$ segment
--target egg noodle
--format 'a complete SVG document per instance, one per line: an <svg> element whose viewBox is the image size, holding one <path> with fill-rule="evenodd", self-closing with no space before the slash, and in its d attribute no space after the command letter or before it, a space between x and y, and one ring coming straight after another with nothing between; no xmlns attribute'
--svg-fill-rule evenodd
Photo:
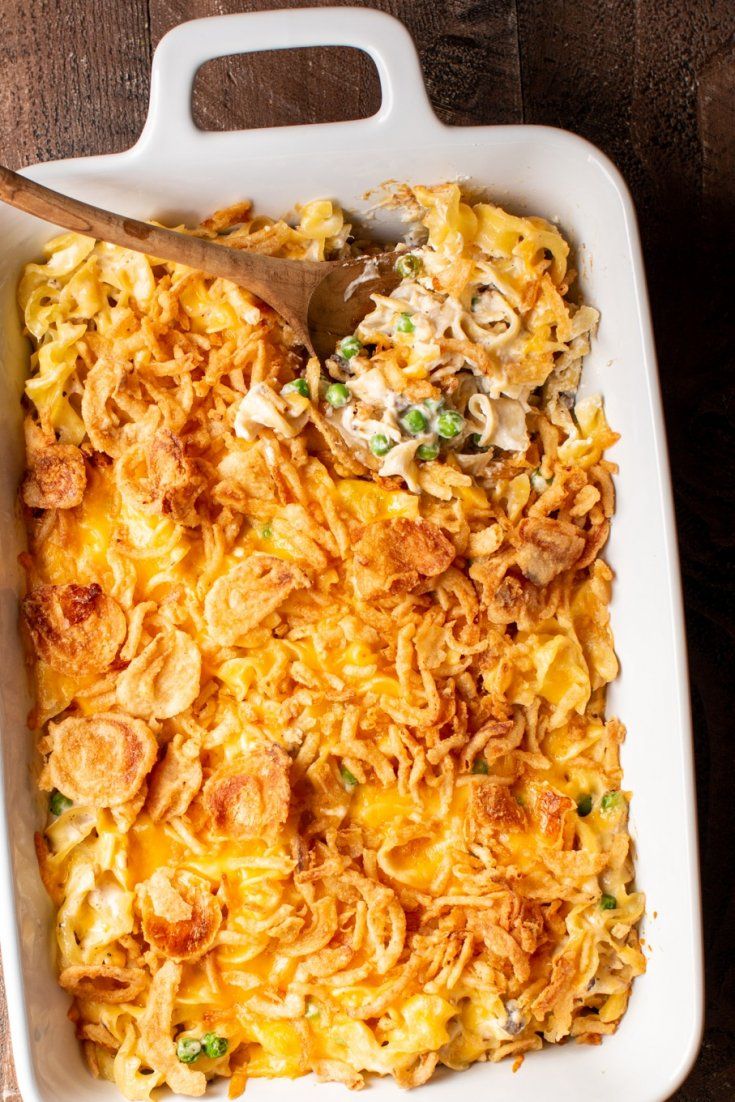
<svg viewBox="0 0 735 1102"><path fill-rule="evenodd" d="M401 279L324 366L304 359L287 325L266 305L230 282L70 233L56 238L23 274L18 297L34 350L26 390L27 470L20 490L28 534L21 623L33 664L40 786L49 812L36 841L41 875L55 906L59 978L89 1067L131 1099L146 1099L162 1084L185 1096L202 1096L212 1077L228 1076L233 1097L254 1077L315 1075L359 1089L370 1075L392 1075L402 1087L423 1084L437 1070L514 1057L569 1038L592 1045L617 1028L643 960L636 929L645 901L635 890L619 755L625 728L605 713L605 687L618 674L607 611L613 574L599 557L614 512L613 467L603 453L615 440L598 399L575 400L580 368L598 315L569 301L568 247L554 225L464 200L456 184L394 192L413 228L395 255ZM359 248L339 206L325 199L300 208L296 225L255 216L247 202L216 214L193 231L230 247L310 260L355 255Z"/></svg>

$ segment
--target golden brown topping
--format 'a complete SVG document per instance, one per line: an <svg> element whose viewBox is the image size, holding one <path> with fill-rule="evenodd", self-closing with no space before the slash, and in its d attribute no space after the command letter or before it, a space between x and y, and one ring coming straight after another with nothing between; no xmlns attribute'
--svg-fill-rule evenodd
<svg viewBox="0 0 735 1102"><path fill-rule="evenodd" d="M271 555L255 553L246 561L237 565L214 583L205 600L205 616L209 632L213 640L221 646L232 646L244 635L277 609L293 591L310 586L309 578L294 564Z"/></svg>
<svg viewBox="0 0 735 1102"><path fill-rule="evenodd" d="M439 1052L426 1052L417 1057L414 1061L405 1067L398 1067L394 1072L396 1083L403 1089L411 1089L425 1084L433 1075L440 1058Z"/></svg>
<svg viewBox="0 0 735 1102"><path fill-rule="evenodd" d="M374 522L366 527L354 547L356 584L360 596L366 599L379 594L396 594L409 591L417 585L422 577L430 577L440 574L450 566L455 556L454 546L438 527L431 522L420 519L398 518Z"/></svg>
<svg viewBox="0 0 735 1102"><path fill-rule="evenodd" d="M525 828L525 813L506 785L495 784L489 781L483 781L473 785L472 794L471 811L475 833L479 835L489 830L495 832L519 831Z"/></svg>
<svg viewBox="0 0 735 1102"><path fill-rule="evenodd" d="M146 985L146 974L141 968L125 968L108 965L84 965L69 966L60 973L59 982L62 987L79 999L96 1000L107 1003L119 1003L132 1001L139 995Z"/></svg>
<svg viewBox="0 0 735 1102"><path fill-rule="evenodd" d="M125 362L108 360L101 358L89 371L86 378L81 405L82 416L92 445L96 450L115 457L119 456L124 449L123 439L126 427L126 412L116 402L123 390L125 381L129 374L131 365Z"/></svg>
<svg viewBox="0 0 735 1102"><path fill-rule="evenodd" d="M173 960L167 960L153 978L146 1002L146 1009L138 1020L142 1049L147 1061L153 1069L165 1076L166 1082L173 1092L190 1097L200 1097L206 1093L207 1079L203 1072L195 1070L178 1060L172 1036L172 1023L175 999L181 979L182 967Z"/></svg>
<svg viewBox="0 0 735 1102"><path fill-rule="evenodd" d="M336 1059L321 1059L314 1061L313 1069L318 1081L323 1082L337 1082L352 1090L358 1090L364 1087L364 1077L347 1062Z"/></svg>
<svg viewBox="0 0 735 1102"><path fill-rule="evenodd" d="M25 426L28 467L21 486L22 501L30 508L51 509L67 509L81 504L86 486L86 469L81 451L74 445L57 443L53 437L48 438L40 428L28 419Z"/></svg>
<svg viewBox="0 0 735 1102"><path fill-rule="evenodd" d="M481 913L474 918L472 924L477 934L481 935L488 950L504 965L510 965L517 980L523 983L527 981L530 975L530 965L527 953L522 950L513 936L494 921L492 913Z"/></svg>
<svg viewBox="0 0 735 1102"><path fill-rule="evenodd" d="M89 585L41 585L33 588L21 603L21 613L34 645L38 657L54 669L65 674L81 676L106 670L114 660L126 636L127 624L123 610L113 598L105 594L97 583Z"/></svg>
<svg viewBox="0 0 735 1102"><path fill-rule="evenodd" d="M290 795L289 773L291 761L287 753L275 743L255 749L245 758L234 764L221 767L206 782L203 793L203 803L210 819L211 827L216 833L231 837L254 837L273 838L286 821L289 809Z"/></svg>
<svg viewBox="0 0 735 1102"><path fill-rule="evenodd" d="M154 822L163 821L182 816L187 810L202 783L202 770L197 743L192 739L184 741L182 737L177 735L167 747L164 756L154 767L149 779L148 797L146 803L146 810Z"/></svg>
<svg viewBox="0 0 735 1102"><path fill-rule="evenodd" d="M573 961L567 956L559 956L553 961L550 980L532 1005L532 1009L535 1016L541 1019L554 1008L563 999L568 995L573 984L576 970Z"/></svg>
<svg viewBox="0 0 735 1102"><path fill-rule="evenodd" d="M74 802L99 807L117 807L132 799L139 791L156 758L157 742L147 725L140 720L116 713L102 713L87 717L70 717L57 724L50 724L48 739L50 754L41 778L42 788L56 788Z"/></svg>
<svg viewBox="0 0 735 1102"><path fill-rule="evenodd" d="M471 566L469 572L470 578L481 587L482 604L491 623L502 625L514 623L526 627L554 613L553 595L508 569L510 564L507 554L496 558L480 559Z"/></svg>
<svg viewBox="0 0 735 1102"><path fill-rule="evenodd" d="M545 788L536 802L536 811L538 815L542 832L549 838L558 838L562 831L564 815L576 807L575 802L570 798L561 794L554 789Z"/></svg>
<svg viewBox="0 0 735 1102"><path fill-rule="evenodd" d="M211 947L219 930L222 916L219 902L211 892L209 882L189 872L167 868L158 870L137 889L144 936L154 950L171 959L181 961L199 957Z"/></svg>
<svg viewBox="0 0 735 1102"><path fill-rule="evenodd" d="M147 452L148 469L152 490L163 514L180 524L192 527L200 522L194 505L203 487L203 480L186 454L183 441L172 431L164 429L156 433L149 444Z"/></svg>
<svg viewBox="0 0 735 1102"><path fill-rule="evenodd" d="M517 563L525 577L537 586L546 586L557 576L574 565L580 557L585 546L584 536L575 525L545 517L523 519L519 529L519 533L522 543L516 557Z"/></svg>
<svg viewBox="0 0 735 1102"><path fill-rule="evenodd" d="M117 697L121 707L131 714L143 717L170 718L182 712L191 705L199 693L201 670L201 656L193 640L182 630L170 629L158 634L132 662L120 676L117 685Z"/></svg>

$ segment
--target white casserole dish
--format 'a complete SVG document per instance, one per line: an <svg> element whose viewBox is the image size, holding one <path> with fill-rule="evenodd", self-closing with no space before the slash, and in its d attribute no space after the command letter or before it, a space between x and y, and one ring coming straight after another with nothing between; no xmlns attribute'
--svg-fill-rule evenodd
<svg viewBox="0 0 735 1102"><path fill-rule="evenodd" d="M703 996L698 871L689 699L676 539L664 430L638 231L630 196L618 172L598 150L569 132L529 126L446 128L431 113L412 41L402 25L384 14L357 8L321 8L225 16L182 24L164 37L154 56L150 111L140 142L124 154L35 165L26 174L63 192L139 217L193 219L247 196L263 211L279 215L301 200L334 195L351 211L365 210L364 191L389 178L427 183L466 177L513 211L555 217L578 251L584 300L602 311L600 331L584 369L584 389L604 393L610 424L623 435L611 456L620 464L618 509L606 558L618 573L611 616L622 672L610 693L609 713L621 716L629 732L623 755L626 788L633 790L632 832L637 848L637 882L649 900L644 932L649 961L618 1032L596 1048L571 1044L530 1055L516 1075L508 1062L440 1075L421 1091L437 1102L453 1102L469 1091L484 1091L507 1102L560 1102L580 1096L596 1102L663 1102L678 1087L694 1061L701 1040ZM14 301L21 264L35 257L53 231L45 224L3 206L0 210L2 261L0 280L0 424L5 445L0 481L0 613L5 652L0 679L5 814L0 855L0 933L16 1070L24 1102L98 1102L119 1097L113 1085L93 1081L83 1064L67 1017L68 997L56 987L50 943L51 909L38 876L31 837L40 820L29 771L33 743L24 726L29 703L16 627L19 575L15 561L23 540L14 505L22 460L20 398L27 356ZM198 66L216 56L275 48L346 44L368 51L379 71L383 100L377 116L353 122L226 133L200 133L190 119L190 89ZM249 1083L248 1098L279 1102L313 1095L344 1096L342 1087L309 1080ZM383 1102L405 1096L393 1083L379 1082L372 1088ZM226 1082L220 1082L207 1095L226 1098Z"/></svg>

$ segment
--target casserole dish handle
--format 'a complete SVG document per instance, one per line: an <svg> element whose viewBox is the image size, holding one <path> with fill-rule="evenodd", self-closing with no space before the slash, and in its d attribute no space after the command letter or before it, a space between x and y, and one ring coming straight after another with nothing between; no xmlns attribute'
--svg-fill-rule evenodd
<svg viewBox="0 0 735 1102"><path fill-rule="evenodd" d="M373 9L325 7L232 14L188 21L173 28L160 41L153 56L149 112L138 146L152 144L159 153L175 152L184 147L192 149L217 140L222 134L199 130L194 123L191 110L192 88L197 71L205 62L223 56L297 47L350 46L369 54L378 70L382 99L379 111L370 118L321 125L351 131L351 138L364 144L415 139L418 133L434 131L440 125L430 106L413 40L403 24L391 16ZM310 124L278 129L304 132Z"/></svg>

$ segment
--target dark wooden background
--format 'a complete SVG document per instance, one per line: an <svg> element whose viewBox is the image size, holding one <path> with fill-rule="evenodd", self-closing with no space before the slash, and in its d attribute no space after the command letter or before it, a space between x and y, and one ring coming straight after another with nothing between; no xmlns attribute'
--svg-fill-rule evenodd
<svg viewBox="0 0 735 1102"><path fill-rule="evenodd" d="M578 132L602 148L621 167L633 191L642 226L671 451L685 590L698 775L708 993L707 1029L699 1060L676 1102L729 1102L735 1098L735 875L735 773L732 748L735 656L735 433L735 352L733 348L733 246L735 242L735 0L373 0L373 4L402 18L415 36L432 102L441 119L450 124L545 123ZM277 0L0 0L0 161L12 167L50 159L122 150L134 142L145 119L151 52L162 35L176 23L198 16L262 8L314 6ZM372 113L378 102L377 79L370 63L356 51L300 51L286 62L283 54L214 62L201 71L195 91L195 114L200 126L222 128L355 117ZM18 1099L4 1020L0 1017L0 1086L4 1102ZM661 808L663 846L666 818L678 814L675 806ZM661 1028L676 1009L661 1007Z"/></svg>

